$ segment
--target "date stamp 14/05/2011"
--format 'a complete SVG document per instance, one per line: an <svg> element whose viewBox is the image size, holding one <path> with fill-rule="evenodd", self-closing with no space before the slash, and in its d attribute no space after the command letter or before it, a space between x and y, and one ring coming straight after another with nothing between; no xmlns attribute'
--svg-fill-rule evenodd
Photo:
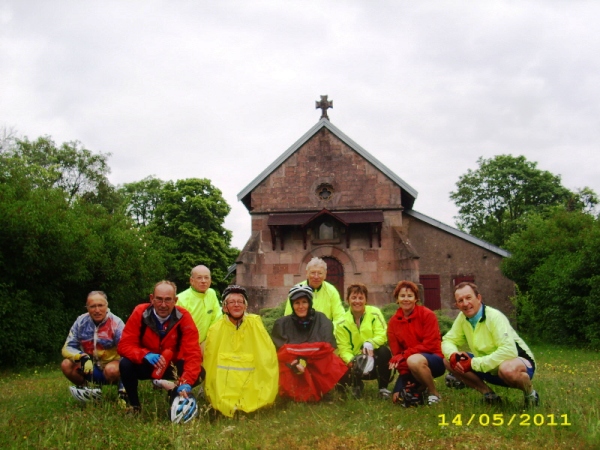
<svg viewBox="0 0 600 450"><path fill-rule="evenodd" d="M527 427L534 426L572 426L568 419L568 414L554 415L556 414L526 414L528 413L519 414L505 415L501 413L497 414L483 414L475 414L467 415L457 414L451 419L445 414L438 414L439 419L438 426L469 426L473 425L502 427L500 426L523 426Z"/></svg>

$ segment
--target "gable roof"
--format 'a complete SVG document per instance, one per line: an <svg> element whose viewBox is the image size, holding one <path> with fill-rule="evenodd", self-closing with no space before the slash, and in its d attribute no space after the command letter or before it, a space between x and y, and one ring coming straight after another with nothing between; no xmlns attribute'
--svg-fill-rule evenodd
<svg viewBox="0 0 600 450"><path fill-rule="evenodd" d="M418 194L416 190L398 176L372 155L337 128L327 119L321 119L299 139L273 162L237 195L238 201L242 201L249 210L249 196L256 187L320 130L325 127L333 134L378 169L401 188L401 197L403 206L407 209L411 209Z"/></svg>
<svg viewBox="0 0 600 450"><path fill-rule="evenodd" d="M510 257L511 253L486 241L482 240L462 231L447 225L435 219L413 210L405 210L404 213L415 218L444 231L476 245L503 257Z"/></svg>

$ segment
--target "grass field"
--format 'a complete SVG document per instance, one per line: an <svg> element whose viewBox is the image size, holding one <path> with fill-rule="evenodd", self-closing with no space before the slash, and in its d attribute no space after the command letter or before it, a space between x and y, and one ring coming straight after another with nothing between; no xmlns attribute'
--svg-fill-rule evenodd
<svg viewBox="0 0 600 450"><path fill-rule="evenodd" d="M143 382L140 390L143 408L141 416L130 417L117 407L115 387L105 387L103 402L80 406L68 393L69 382L61 375L58 366L24 370L18 373L2 373L0 384L0 448L155 449L217 448L230 449L378 449L382 448L513 449L517 448L576 449L600 448L600 353L545 346L532 346L539 364L534 383L541 397L541 405L534 409L524 409L522 393L516 390L496 389L504 400L502 406L490 407L482 404L478 393L468 390L452 390L442 385L443 402L437 406L406 409L376 398L376 382L367 382L366 396L361 400L335 398L332 403L316 404L277 403L274 407L234 419L214 418L207 411L188 425L173 425L167 420L166 393L152 391L149 382ZM443 385L443 377L436 380Z"/></svg>

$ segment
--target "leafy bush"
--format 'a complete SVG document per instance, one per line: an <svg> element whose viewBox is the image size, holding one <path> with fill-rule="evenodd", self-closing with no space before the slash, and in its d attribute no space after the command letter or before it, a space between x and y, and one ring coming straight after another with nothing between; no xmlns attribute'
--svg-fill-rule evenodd
<svg viewBox="0 0 600 450"><path fill-rule="evenodd" d="M387 304L380 307L380 308L385 319L387 323L396 312L399 306L395 303L389 303Z"/></svg>
<svg viewBox="0 0 600 450"><path fill-rule="evenodd" d="M435 312L438 319L441 335L443 336L449 331L453 324L454 320L448 314L449 310L437 310Z"/></svg>
<svg viewBox="0 0 600 450"><path fill-rule="evenodd" d="M600 348L600 333L598 325L600 318L600 220L586 213L556 209L549 217L535 216L530 219L525 229L510 240L508 246L513 255L504 261L502 267L504 274L515 281L519 288L516 302L518 328L544 342L585 345Z"/></svg>
<svg viewBox="0 0 600 450"><path fill-rule="evenodd" d="M283 317L287 301L288 300L282 302L275 307L271 308L265 308L261 309L259 313L261 316L265 327L269 334L271 333L274 323L278 318Z"/></svg>
<svg viewBox="0 0 600 450"><path fill-rule="evenodd" d="M0 274L0 287L6 298L0 307L0 315L5 325L0 330L0 366L5 367L56 360L70 328L77 316L83 313L87 294L94 289L107 292L111 309L124 319L138 302L146 298L152 284L165 274L160 252L150 246L145 236L133 227L129 218L117 211L110 211L101 204L91 202L55 186L56 173L15 154L0 154Z"/></svg>

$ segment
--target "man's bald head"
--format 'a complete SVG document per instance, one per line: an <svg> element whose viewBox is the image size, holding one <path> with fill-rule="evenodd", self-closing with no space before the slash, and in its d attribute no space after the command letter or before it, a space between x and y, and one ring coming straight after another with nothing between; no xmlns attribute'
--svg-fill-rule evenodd
<svg viewBox="0 0 600 450"><path fill-rule="evenodd" d="M192 269L190 277L190 283L193 289L201 293L205 293L208 288L210 288L211 282L211 273L207 266L202 265L198 265Z"/></svg>

